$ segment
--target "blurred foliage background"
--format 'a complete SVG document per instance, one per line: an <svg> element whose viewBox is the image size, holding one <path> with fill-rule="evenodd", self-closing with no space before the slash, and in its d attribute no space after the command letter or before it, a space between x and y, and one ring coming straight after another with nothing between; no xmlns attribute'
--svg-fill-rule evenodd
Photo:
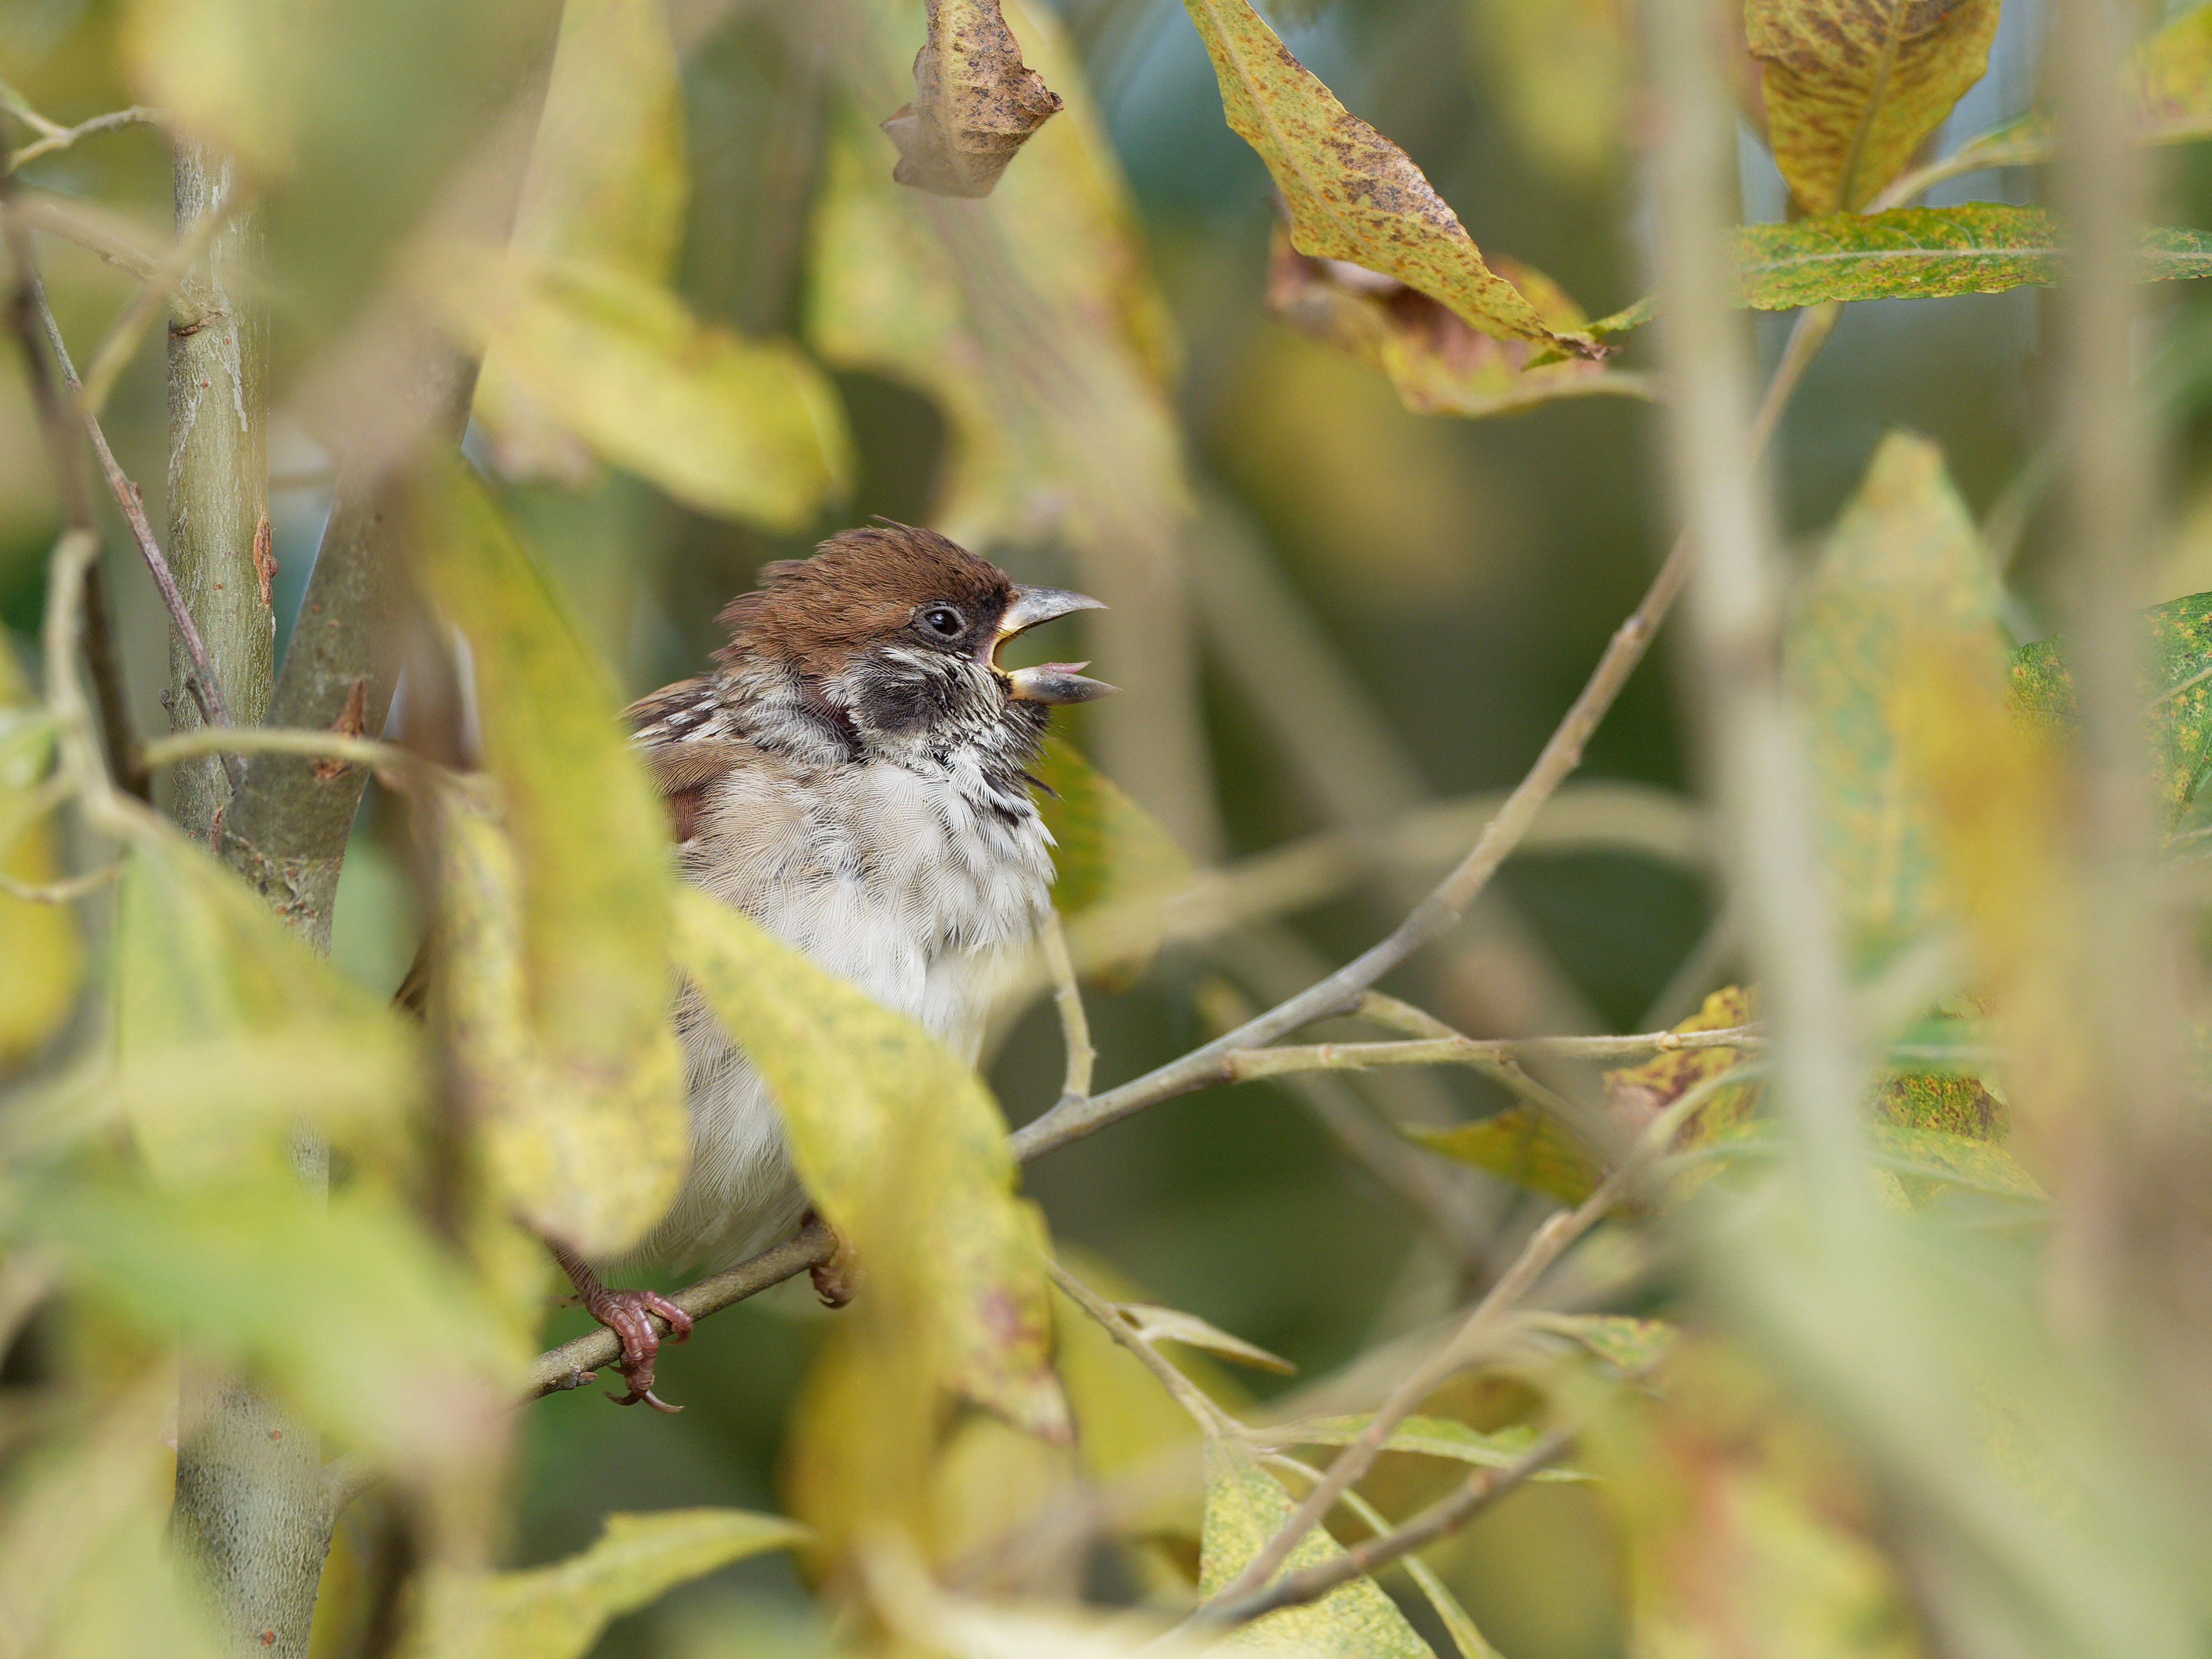
<svg viewBox="0 0 2212 1659"><path fill-rule="evenodd" d="M1413 413L1373 369L1270 314L1264 301L1276 209L1261 160L1224 125L1206 50L1177 0L1071 0L1007 13L1069 111L1018 157L996 201L1021 245L983 246L957 278L881 234L892 152L873 124L897 101L921 6L671 0L633 37L615 26L601 52L641 52L634 107L592 106L619 168L526 198L520 242L546 258L592 258L596 281L668 284L681 339L781 337L796 363L732 360L813 427L738 434L762 459L751 480L626 450L620 363L562 407L539 370L587 343L531 329L528 295L469 298L495 340L469 450L626 696L696 672L718 641L714 614L761 567L872 514L945 526L1027 580L1090 588L1117 607L1086 651L1128 695L1077 726L1076 738L1204 866L1336 831L1376 844L1416 808L1504 790L1522 775L1668 545L1656 406L1639 397L1574 397L1492 420ZM1296 1387L1444 1314L1516 1245L1548 1201L1496 1182L1457 1190L1481 1248L1456 1261L1328 1126L1353 1089L1404 1120L1441 1125L1498 1109L1508 1097L1471 1073L1393 1071L1303 1087L1268 1082L1176 1099L1037 1164L1024 1185L1103 1285L1194 1313L1295 1363L1297 1377L1237 1374L1257 1395ZM1646 112L1623 7L1595 0L1286 0L1268 14L1301 61L1414 159L1483 246L1539 268L1596 317L1651 287L1653 232L1640 180ZM272 342L274 608L283 648L330 504L331 357L481 115L477 93L541 18L531 9L394 1L337 10L344 38L295 65L272 20L259 70L304 76L301 125L258 135L285 163L268 208L270 262L285 276ZM1648 1030L1680 1021L1743 965L1719 915L1686 749L1679 664L1662 649L1638 671L1589 745L1582 778L1635 785L1591 822L1516 855L1463 929L1390 981L1407 999L1477 1035ZM2045 635L2057 612L2048 291L1852 304L1783 422L1772 467L1794 561L1803 568L1894 426L1932 440L2004 568L2002 619L2017 645ZM662 1363L682 1417L610 1410L588 1390L540 1401L518 1419L508 1565L533 1566L583 1548L608 1510L784 1507L787 1426L830 1320L796 1283L711 1319ZM1297 902L1092 988L1103 1084L1162 1063L1371 941L1455 851L1452 841L1354 866ZM1497 1648L1516 1659L1601 1659L1628 1650L1632 1566L1620 1513L1587 1486L1522 1490L1431 1557ZM66 124L190 81L192 29L248 7L16 0L0 13L0 74L36 110ZM827 1627L788 1557L771 1553L707 1575L609 1626L595 1651L646 1658L826 1651ZM2172 436L2172 517L2143 604L2212 587L2212 316L2195 289L2162 287L2154 385ZM403 811L374 787L348 850L331 948L344 976L381 998L407 968L425 915ZM0 617L33 664L58 503L14 358L0 375ZM168 236L171 163L159 131L133 126L27 164L22 179L151 245ZM2007 0L1982 79L1949 120L1953 142L2037 102L2047 19L2037 0ZM167 620L122 538L104 550L137 726L160 732ZM167 432L160 351L124 362L104 421L160 524ZM1047 999L1003 1022L988 1079L1017 1126L1058 1096L1061 1049ZM46 278L64 332L97 341L133 283L82 246L45 238ZM1667 1443L1684 1468L1778 1434L1754 1380L1708 1379L1717 1419ZM41 1315L11 1350L1 1381L26 1386L110 1335ZM2212 172L2185 148L2160 172L2158 220L2212 224ZM979 314L1006 322L981 371L929 319L962 279ZM1790 217L1781 175L1747 118L1739 179L1746 222ZM2033 200L2038 175L2020 168L1952 179L1931 200ZM1424 1498L1423 1472L1388 1462L1368 1493L1394 1511ZM357 1571L368 1504L342 1525L332 1574ZM1789 319L1760 314L1757 343L1771 364ZM1830 1449L1776 1452L1797 1479ZM547 1344L586 1328L572 1310L552 1316ZM1515 1410L1469 1395L1471 1421Z"/></svg>

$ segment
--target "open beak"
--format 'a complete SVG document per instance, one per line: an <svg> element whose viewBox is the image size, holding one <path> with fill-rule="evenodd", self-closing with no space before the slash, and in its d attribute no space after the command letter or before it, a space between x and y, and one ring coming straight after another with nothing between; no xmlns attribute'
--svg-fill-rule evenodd
<svg viewBox="0 0 2212 1659"><path fill-rule="evenodd" d="M1010 671L1001 669L1012 699L1051 704L1078 703L1110 694L1118 688L1079 674L1085 663L1049 663ZM1068 590L1024 586L1016 588L992 644L990 661L996 669L998 650L1006 641L1032 627L1076 611L1106 608L1101 601Z"/></svg>

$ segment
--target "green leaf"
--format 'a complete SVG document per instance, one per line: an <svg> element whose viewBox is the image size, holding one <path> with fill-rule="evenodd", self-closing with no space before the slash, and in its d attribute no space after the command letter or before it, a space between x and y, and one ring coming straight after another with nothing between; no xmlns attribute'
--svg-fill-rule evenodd
<svg viewBox="0 0 2212 1659"><path fill-rule="evenodd" d="M2185 596L2141 612L2148 644L2144 723L2157 768L2157 787L2170 830L2186 813L2212 769L2212 592ZM2010 681L2014 707L2033 723L2055 730L2069 728L2076 718L2076 693L2067 657L2069 642L2060 635L2023 647L2011 655Z"/></svg>
<svg viewBox="0 0 2212 1659"><path fill-rule="evenodd" d="M2064 246L2055 221L2041 208L1973 203L1943 209L1902 208L1874 214L1840 213L1785 223L1741 226L1734 234L1739 281L1736 304L1757 309L1788 309L1826 302L1894 298L1933 299L2058 283ZM2162 226L2142 233L2138 275L2144 281L2183 280L2212 275L2212 235L2192 228ZM1592 334L1608 337L1638 328L1659 314L1656 295L1589 325Z"/></svg>
<svg viewBox="0 0 2212 1659"><path fill-rule="evenodd" d="M80 1184L33 1190L23 1210L40 1236L61 1245L76 1280L102 1305L157 1341L172 1340L180 1321L200 1351L251 1369L300 1406L314 1424L407 1479L445 1483L485 1467L504 1437L499 1422L523 1373L523 1338L410 1216L362 1186L332 1194L326 1204L305 1191L288 1169L255 1183L170 1194Z"/></svg>
<svg viewBox="0 0 2212 1659"><path fill-rule="evenodd" d="M1549 362L1535 362L1543 349L1524 338L1502 338L1477 331L1441 303L1395 281L1354 266L1310 258L1297 252L1280 226L1275 230L1267 293L1267 308L1288 325L1335 347L1386 374L1408 410L1481 417L1559 398L1593 395L1650 396L1648 382L1590 361L1549 353ZM1496 264L1551 326L1564 331L1584 327L1583 313L1550 279L1519 264L1500 258Z"/></svg>
<svg viewBox="0 0 2212 1659"><path fill-rule="evenodd" d="M1740 227L1735 233L1741 304L1760 309L1784 309L1828 301L1899 297L1932 298L2057 284L2064 247L2057 224L2042 208L1975 203L1944 209L1899 209L1872 215L1838 214L1789 223ZM2189 228L2151 228L2142 234L2140 276L2142 280L2179 280L2212 275L2212 235Z"/></svg>
<svg viewBox="0 0 2212 1659"><path fill-rule="evenodd" d="M2049 1195L2034 1177L2002 1147L1987 1139L1968 1138L1930 1129L1892 1124L1875 1124L1872 1133L1879 1164L1899 1176L2008 1198L2046 1200Z"/></svg>
<svg viewBox="0 0 2212 1659"><path fill-rule="evenodd" d="M513 860L457 805L447 814L447 932L468 959L439 978L442 995L507 1000L502 1020L480 1026L472 1017L453 1021L459 1066L476 1084L477 1109L497 1124L495 1175L526 1218L588 1256L612 1255L635 1244L666 1209L683 1176L689 1142L681 1060L669 1019L667 950L671 889L665 817L654 788L623 738L608 679L574 634L529 556L481 487L457 469L434 471L422 486L416 567L426 589L470 641L487 768L499 785Z"/></svg>
<svg viewBox="0 0 2212 1659"><path fill-rule="evenodd" d="M75 1006L83 966L76 911L70 906L32 903L0 893L0 960L9 966L0 989L0 1076L41 1047L59 1028ZM58 873L51 823L33 818L33 792L48 773L53 746L52 723L34 706L11 643L0 635L0 871L22 883L50 883Z"/></svg>
<svg viewBox="0 0 2212 1659"><path fill-rule="evenodd" d="M292 1142L303 1121L356 1157L380 1161L397 1156L407 1108L422 1095L418 1032L303 945L240 878L184 836L149 817L127 855L118 895L114 975L117 1090L137 1150L159 1180L180 1185L234 1181L248 1170L288 1175Z"/></svg>
<svg viewBox="0 0 2212 1659"><path fill-rule="evenodd" d="M1830 535L1820 564L1787 626L1784 652L1784 678L1802 720L1814 787L1820 849L1835 909L1859 958L1878 961L1948 916L1949 898L1936 853L1937 820L1904 738L1917 672L1937 662L1954 663L1971 674L1992 678L2002 672L2005 643L1996 619L2001 593L1977 528L1947 477L1937 447L1910 434L1891 433L1879 447L1858 491Z"/></svg>
<svg viewBox="0 0 2212 1659"><path fill-rule="evenodd" d="M1014 1173L1003 1116L975 1073L912 1020L891 1012L763 931L750 917L688 886L678 895L676 951L681 969L772 1088L784 1116L794 1163L813 1202L880 1276L890 1261L911 1266L938 1347L939 1374L947 1385L1021 1426L1057 1439L1067 1435L1066 1407L1048 1361L1049 1332L1041 1218L1013 1194Z"/></svg>
<svg viewBox="0 0 2212 1659"><path fill-rule="evenodd" d="M1048 735L1030 774L1040 786L1036 804L1054 844L1054 907L1070 918L1104 905L1133 898L1157 898L1188 885L1195 868L1166 830L1109 779L1091 767L1066 738Z"/></svg>
<svg viewBox="0 0 2212 1659"><path fill-rule="evenodd" d="M610 1513L605 1516L602 1536L586 1550L545 1567L477 1577L451 1574L432 1582L428 1613L404 1652L413 1659L576 1659L589 1650L610 1620L648 1605L671 1589L735 1561L804 1541L807 1529L783 1517L726 1509L700 1508L644 1513Z"/></svg>
<svg viewBox="0 0 2212 1659"><path fill-rule="evenodd" d="M1948 1135L1984 1141L2002 1139L2009 1130L2009 1111L1978 1076L1969 1072L1948 1069L1896 1071L1885 1075L1878 1086L1875 1109L1892 1123L1902 1128L1936 1130Z"/></svg>
<svg viewBox="0 0 2212 1659"><path fill-rule="evenodd" d="M1244 0L1185 0L1213 62L1227 124L1260 154L1283 198L1295 246L1308 256L1343 259L1390 276L1437 300L1481 333L1532 341L1592 358L1605 351L1586 331L1554 330L1512 283L1492 270L1455 216L1404 152L1367 124L1349 113L1322 82L1303 66Z"/></svg>
<svg viewBox="0 0 2212 1659"><path fill-rule="evenodd" d="M1540 1316L1543 1328L1569 1338L1622 1375L1643 1372L1659 1363L1680 1340L1680 1329L1665 1321L1616 1316L1583 1316L1544 1315Z"/></svg>
<svg viewBox="0 0 2212 1659"><path fill-rule="evenodd" d="M1022 59L1020 46L1006 23L997 0L927 0L927 35L913 68L916 96L881 124L902 155L893 176L896 181L939 195L970 198L988 196L1018 150L1045 121L1065 107L1063 102Z"/></svg>
<svg viewBox="0 0 2212 1659"><path fill-rule="evenodd" d="M1402 1131L1417 1143L1444 1155L1572 1205L1587 1198L1603 1177L1603 1165L1548 1114L1526 1106L1515 1106L1486 1118L1443 1129L1407 1125Z"/></svg>
<svg viewBox="0 0 2212 1659"><path fill-rule="evenodd" d="M1537 1440L1535 1430L1520 1424L1486 1433L1455 1420L1416 1414L1404 1419L1384 1442L1384 1449L1437 1457L1484 1468L1505 1468L1519 1460ZM1363 1413L1302 1419L1278 1432L1294 1437L1279 1439L1277 1443L1333 1446L1348 1445L1365 1430L1372 1418ZM1578 1481L1588 1476L1553 1465L1529 1477L1537 1481Z"/></svg>
<svg viewBox="0 0 2212 1659"><path fill-rule="evenodd" d="M517 253L458 258L439 286L439 299L458 327L489 337L476 410L497 445L529 445L547 423L572 434L600 458L631 471L697 509L789 531L807 526L828 501L849 490L853 461L841 405L823 374L787 341L748 338L698 319L668 289L614 270L579 263L536 259Z"/></svg>
<svg viewBox="0 0 2212 1659"><path fill-rule="evenodd" d="M1800 207L1810 215L1860 207L1903 168L1925 137L1941 125L1959 98L1983 76L2000 9L1996 0L1747 0L1743 14L1747 46L1761 66L1761 87L1771 151Z"/></svg>
<svg viewBox="0 0 2212 1659"><path fill-rule="evenodd" d="M1213 1651L1292 1652L1342 1659L1432 1659L1429 1650L1389 1597L1367 1577L1351 1580L1316 1601L1268 1613L1218 1644ZM1287 1493L1242 1444L1210 1439L1206 1445L1206 1498L1200 1554L1200 1596L1212 1596L1226 1585L1291 1517L1294 1508ZM1340 1558L1345 1553L1324 1528L1316 1528L1287 1556L1285 1571Z"/></svg>

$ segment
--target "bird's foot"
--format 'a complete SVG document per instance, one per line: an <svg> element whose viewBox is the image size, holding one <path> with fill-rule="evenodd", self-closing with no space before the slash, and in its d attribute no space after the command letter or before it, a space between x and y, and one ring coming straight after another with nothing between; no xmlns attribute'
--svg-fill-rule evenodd
<svg viewBox="0 0 2212 1659"><path fill-rule="evenodd" d="M859 1287L861 1275L857 1256L848 1239L832 1229L833 1250L830 1257L809 1268L812 1284L823 1305L831 1308L842 1308L852 1300ZM810 1211L803 1224L815 1223L820 1218Z"/></svg>
<svg viewBox="0 0 2212 1659"><path fill-rule="evenodd" d="M623 1406L643 1402L661 1412L672 1413L683 1408L659 1399L653 1392L657 1357L663 1339L652 1317L657 1315L669 1328L667 1340L681 1343L693 1329L693 1316L656 1292L641 1289L611 1289L594 1284L580 1291L580 1302L594 1320L614 1333L621 1344L622 1355L616 1366L629 1387L627 1395L609 1394L607 1397Z"/></svg>

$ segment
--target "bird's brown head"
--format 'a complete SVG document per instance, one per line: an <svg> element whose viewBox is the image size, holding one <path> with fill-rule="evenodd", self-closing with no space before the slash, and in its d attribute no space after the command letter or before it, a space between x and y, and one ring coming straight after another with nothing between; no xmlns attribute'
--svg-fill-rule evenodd
<svg viewBox="0 0 2212 1659"><path fill-rule="evenodd" d="M730 672L765 665L781 669L867 732L891 738L935 738L1008 721L1032 734L1042 724L1042 705L1087 701L1115 689L1079 673L1083 664L1050 664L1009 671L996 661L1004 641L1030 627L1079 610L1100 608L1097 601L1062 590L1016 586L997 566L930 530L883 521L830 538L811 558L767 565L757 589L733 601L721 615L732 641L716 657Z"/></svg>

